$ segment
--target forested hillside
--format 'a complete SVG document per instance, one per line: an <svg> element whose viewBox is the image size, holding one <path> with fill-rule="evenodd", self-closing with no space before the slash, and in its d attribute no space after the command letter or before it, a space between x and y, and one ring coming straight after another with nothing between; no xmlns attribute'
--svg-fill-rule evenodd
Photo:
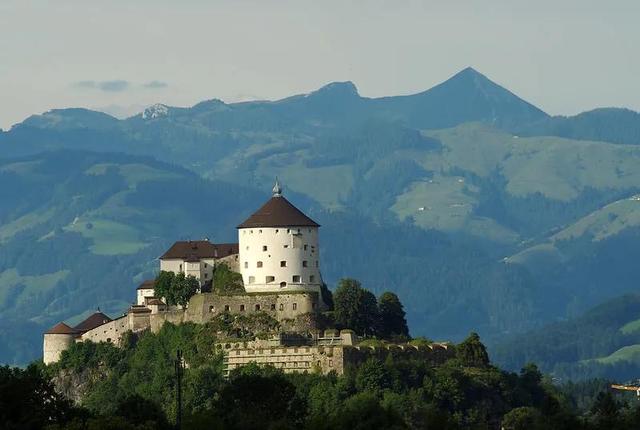
<svg viewBox="0 0 640 430"><path fill-rule="evenodd" d="M23 363L40 354L40 331L56 319L76 319L98 306L113 314L121 312L132 299L135 284L158 269L155 259L175 239L210 237L214 241L234 241L236 224L264 201L276 175L284 184L288 197L322 224L322 273L330 288L340 276L357 276L372 291L394 290L403 298L415 333L437 338L459 339L472 329L480 332L491 345L503 336L576 315L606 299L638 289L638 215L636 195L640 194L640 147L634 144L637 113L616 110L594 111L575 118L553 118L472 69L466 69L432 89L411 96L363 98L351 82L333 83L313 92L280 100L229 104L213 99L185 108L156 105L125 121L85 109L60 109L33 116L0 135L0 338L0 361Z"/></svg>
<svg viewBox="0 0 640 430"><path fill-rule="evenodd" d="M607 377L622 381L636 379L640 371L640 295L634 294L620 297L602 304L577 317L561 322L548 325L540 329L519 335L506 338L493 349L496 362L511 369L517 369L525 363L536 362L544 372L551 372L558 380L565 381L569 379L575 380L599 377Z"/></svg>

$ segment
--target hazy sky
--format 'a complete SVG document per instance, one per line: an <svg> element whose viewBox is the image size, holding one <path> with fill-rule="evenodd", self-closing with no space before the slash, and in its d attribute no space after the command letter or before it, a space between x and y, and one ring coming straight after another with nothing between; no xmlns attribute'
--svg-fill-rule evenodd
<svg viewBox="0 0 640 430"><path fill-rule="evenodd" d="M218 98L228 101L277 98L311 91L331 81L353 80L363 97L416 93L432 86L469 65L551 114L572 114L599 106L624 106L640 111L640 0L591 0L363 1L123 0L0 0L0 127L6 128L30 115L53 108L79 106L129 113L156 102L188 106L205 99Z"/></svg>

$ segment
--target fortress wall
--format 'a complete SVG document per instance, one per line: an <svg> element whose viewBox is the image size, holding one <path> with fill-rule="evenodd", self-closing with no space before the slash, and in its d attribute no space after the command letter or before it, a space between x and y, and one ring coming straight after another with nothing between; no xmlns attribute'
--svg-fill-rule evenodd
<svg viewBox="0 0 640 430"><path fill-rule="evenodd" d="M398 346L394 345L378 348L336 345L332 346L310 346L286 347L282 346L268 347L253 346L246 343L232 343L223 345L225 349L225 373L242 366L254 362L260 365L272 365L288 373L295 372L312 372L319 371L324 374L334 371L338 374L343 374L346 366L357 366L372 357L384 362L390 354L395 361L411 360L419 360L426 361L434 367L442 364L453 355L453 351L444 345L434 344L428 347Z"/></svg>
<svg viewBox="0 0 640 430"><path fill-rule="evenodd" d="M118 344L123 334L131 329L129 324L129 320L128 316L124 316L102 325L84 333L81 337L78 338L79 341L90 340L93 342L112 342Z"/></svg>
<svg viewBox="0 0 640 430"><path fill-rule="evenodd" d="M332 371L342 374L344 370L343 348L339 346L310 346L288 347L277 346L266 348L238 348L225 351L225 373L255 361L258 365L271 365L282 370L286 373L299 372L312 372L319 371L326 374Z"/></svg>
<svg viewBox="0 0 640 430"><path fill-rule="evenodd" d="M227 311L234 314L247 314L264 311L280 321L287 319L294 319L300 315L316 312L320 305L319 294L314 292L291 292L293 293L268 294L252 293L240 295L219 295L211 293L206 293L195 296L191 299L187 312L186 321L199 322L206 322L216 315Z"/></svg>
<svg viewBox="0 0 640 430"><path fill-rule="evenodd" d="M165 322L169 322L175 324L179 324L187 321L185 311L181 310L171 310L167 311L161 311L157 313L149 315L149 326L152 332L155 333L159 332Z"/></svg>
<svg viewBox="0 0 640 430"><path fill-rule="evenodd" d="M45 364L50 364L58 361L62 352L70 347L75 341L75 335L71 334L44 334L43 353L43 360Z"/></svg>

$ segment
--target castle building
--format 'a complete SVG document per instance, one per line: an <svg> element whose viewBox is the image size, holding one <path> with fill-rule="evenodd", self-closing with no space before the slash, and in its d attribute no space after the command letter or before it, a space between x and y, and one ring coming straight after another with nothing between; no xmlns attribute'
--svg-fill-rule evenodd
<svg viewBox="0 0 640 430"><path fill-rule="evenodd" d="M230 243L214 244L206 240L198 240L194 241L179 241L174 243L160 258L160 271L170 271L176 273L183 273L187 276L192 276L199 280L202 287L211 281L216 263L220 262L224 262L229 265L232 270L237 270L238 254L238 243Z"/></svg>
<svg viewBox="0 0 640 430"><path fill-rule="evenodd" d="M318 232L320 225L311 219L283 197L280 185L276 180L272 198L246 220L238 226L239 254L240 273L242 274L245 289L248 293L259 292L320 291L321 283Z"/></svg>

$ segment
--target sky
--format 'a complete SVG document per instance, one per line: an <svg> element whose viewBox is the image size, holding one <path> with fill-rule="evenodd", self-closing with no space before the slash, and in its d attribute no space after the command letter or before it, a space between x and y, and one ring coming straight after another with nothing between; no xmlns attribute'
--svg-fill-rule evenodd
<svg viewBox="0 0 640 430"><path fill-rule="evenodd" d="M122 116L133 114L156 102L185 107L207 99L218 98L228 102L258 99L275 99L312 91L332 81L353 81L362 96L373 97L416 93L428 89L466 67L472 67L548 113L568 115L598 107L611 106L626 107L640 111L640 0L495 0L371 1L169 0L0 0L0 127L5 129L33 114L64 107L87 107Z"/></svg>

